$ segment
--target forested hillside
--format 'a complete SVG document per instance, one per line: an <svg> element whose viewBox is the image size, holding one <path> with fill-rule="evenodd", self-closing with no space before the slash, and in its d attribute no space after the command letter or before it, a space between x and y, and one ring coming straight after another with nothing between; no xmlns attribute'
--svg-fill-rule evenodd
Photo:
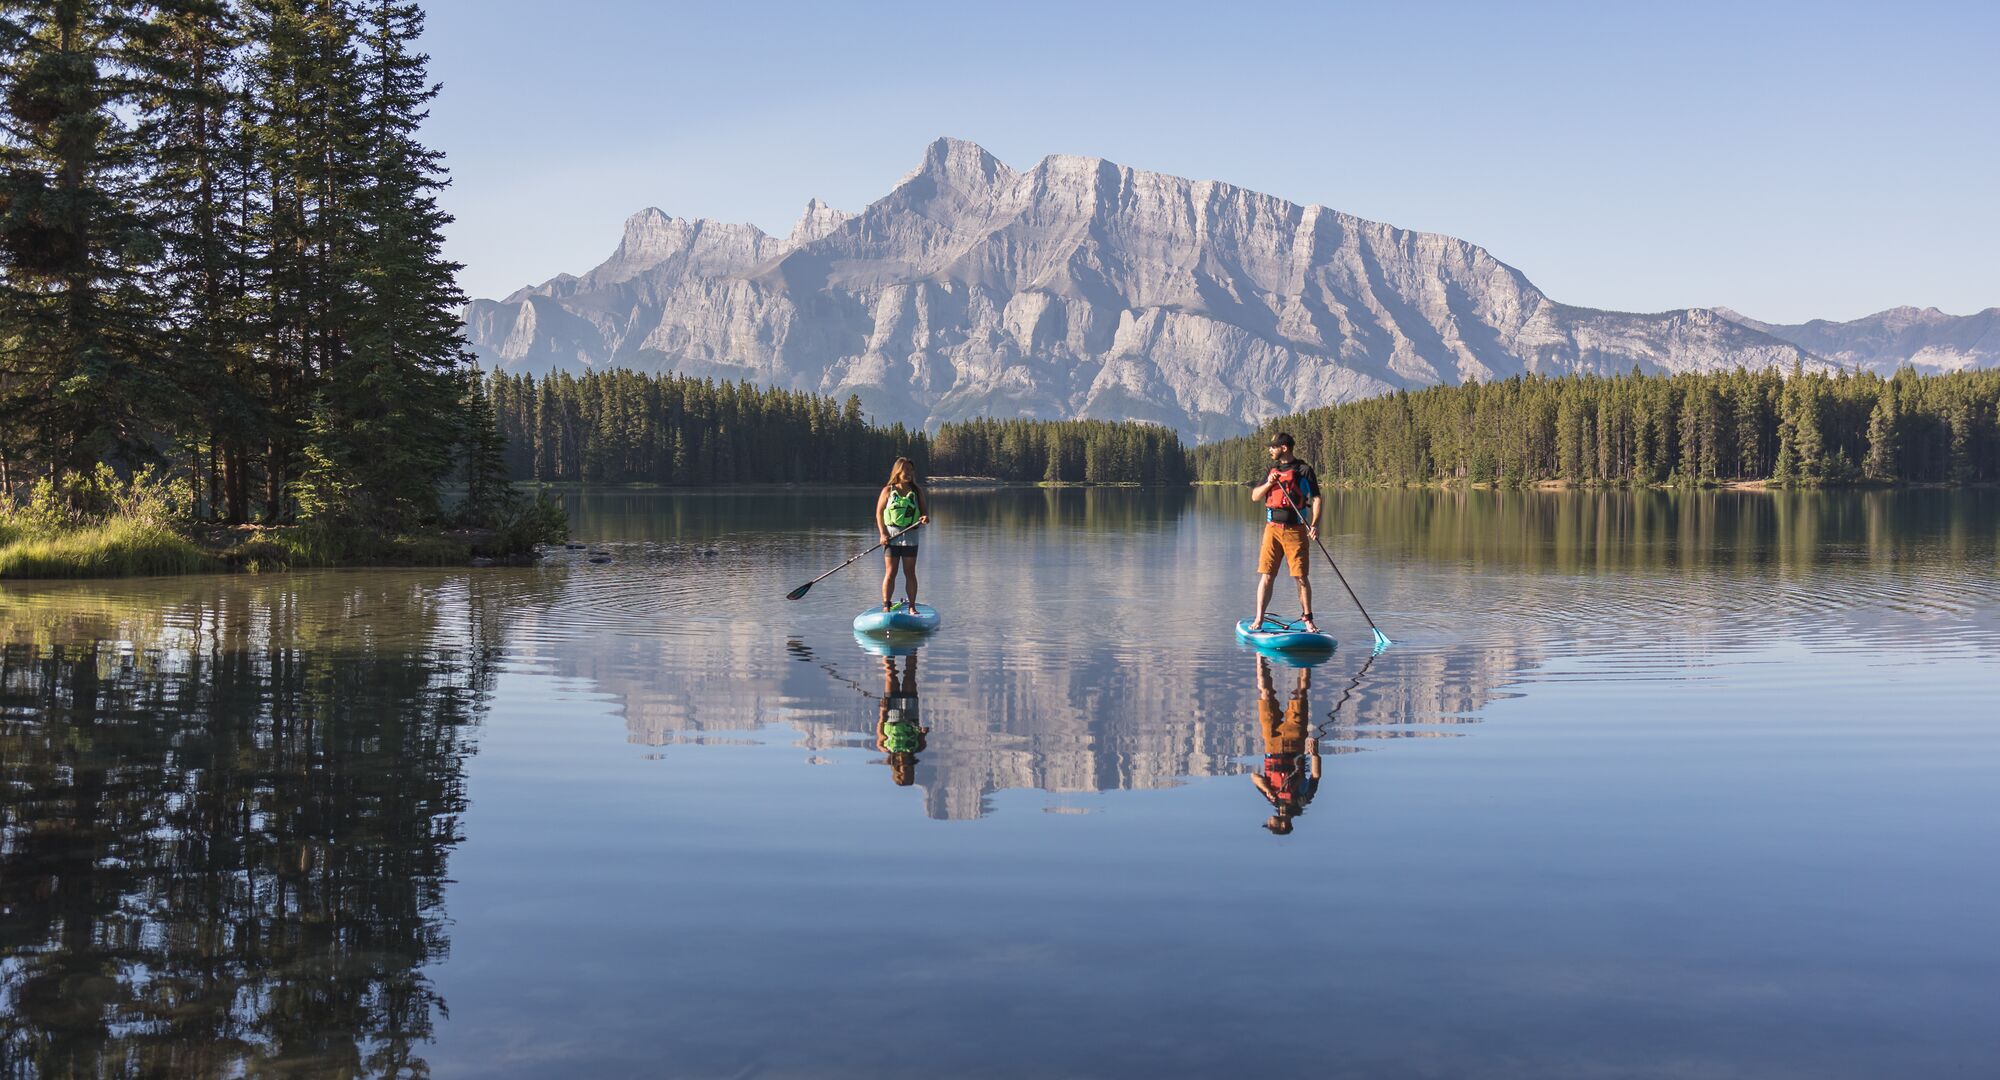
<svg viewBox="0 0 2000 1080"><path fill-rule="evenodd" d="M1959 483L2000 480L2000 370L1921 376L1907 369L1894 376L1740 371L1714 374L1540 377L1425 389L1311 411L1270 422L1258 434L1198 448L1191 455L1200 480L1238 481L1263 474L1265 441L1273 431L1288 430L1298 441L1297 452L1331 482L1397 484L1455 480L1508 483L1560 480L1583 484L1703 484L1756 479L1791 485L1924 482Z"/></svg>
<svg viewBox="0 0 2000 1080"><path fill-rule="evenodd" d="M882 481L897 456L910 456L922 470L929 459L929 441L922 432L868 424L854 396L841 403L821 395L670 375L653 375L614 369L577 376L561 373L543 379L495 374L488 382L506 449L507 474L518 480L594 483L652 483L696 486L737 483L829 482L861 483Z"/></svg>
<svg viewBox="0 0 2000 1080"><path fill-rule="evenodd" d="M914 459L922 475L970 475L1013 481L1184 483L1190 476L1184 451L1174 431L1157 425L1098 421L977 420L943 425L934 437L894 424L884 427L869 423L854 395L841 402L823 395L613 369L576 376L564 373L542 378L496 374L486 383L506 448L506 472L514 479L546 482L635 483L700 486L736 483L879 483L899 455Z"/></svg>
<svg viewBox="0 0 2000 1080"><path fill-rule="evenodd" d="M979 420L942 424L932 445L933 472L942 475L978 475L1010 481L1109 483L1185 483L1190 476L1186 454L1174 430L1160 425L1134 422L1002 420Z"/></svg>

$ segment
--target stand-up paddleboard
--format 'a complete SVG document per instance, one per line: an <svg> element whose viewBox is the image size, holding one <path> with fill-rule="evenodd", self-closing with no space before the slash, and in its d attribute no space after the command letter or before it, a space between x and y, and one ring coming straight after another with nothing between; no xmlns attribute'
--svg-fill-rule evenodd
<svg viewBox="0 0 2000 1080"><path fill-rule="evenodd" d="M929 632L938 629L941 621L937 610L927 605L916 604L914 613L909 609L914 605L898 603L893 610L885 611L878 608L863 612L853 620L853 630L864 633L907 632Z"/></svg>
<svg viewBox="0 0 2000 1080"><path fill-rule="evenodd" d="M1261 649L1290 653L1330 652L1335 649L1336 639L1328 634L1306 630L1303 620L1287 621L1267 615L1260 623L1249 620L1239 620L1235 627L1238 640Z"/></svg>

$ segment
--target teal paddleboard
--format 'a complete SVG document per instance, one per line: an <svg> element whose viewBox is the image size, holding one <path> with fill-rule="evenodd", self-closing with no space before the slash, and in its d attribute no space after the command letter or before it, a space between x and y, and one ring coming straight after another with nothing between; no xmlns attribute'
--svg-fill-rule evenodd
<svg viewBox="0 0 2000 1080"><path fill-rule="evenodd" d="M863 612L853 620L853 630L864 633L907 632L929 632L937 629L941 621L936 609L926 605L897 604L892 611L884 611L878 608ZM913 605L916 611L909 610Z"/></svg>
<svg viewBox="0 0 2000 1080"><path fill-rule="evenodd" d="M1328 634L1306 630L1302 620L1289 622L1273 617L1267 617L1260 623L1253 624L1252 620L1241 620L1235 625L1238 640L1262 649L1284 652L1329 652L1335 649L1336 639Z"/></svg>

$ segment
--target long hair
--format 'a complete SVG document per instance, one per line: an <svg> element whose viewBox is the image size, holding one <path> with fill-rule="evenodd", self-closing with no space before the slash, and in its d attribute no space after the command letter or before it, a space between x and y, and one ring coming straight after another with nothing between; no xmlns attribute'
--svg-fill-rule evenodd
<svg viewBox="0 0 2000 1080"><path fill-rule="evenodd" d="M894 463L888 481L889 486L899 488L914 487L916 479L916 471L914 463L907 457L898 457Z"/></svg>

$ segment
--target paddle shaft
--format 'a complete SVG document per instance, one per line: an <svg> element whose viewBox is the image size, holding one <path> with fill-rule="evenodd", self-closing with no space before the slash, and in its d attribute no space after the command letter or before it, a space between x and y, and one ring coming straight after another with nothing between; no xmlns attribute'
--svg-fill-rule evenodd
<svg viewBox="0 0 2000 1080"><path fill-rule="evenodd" d="M863 557L885 546L890 541L882 541L859 553L801 586L787 597L791 599L800 599L814 585ZM891 534L891 540L901 536L922 526L923 521Z"/></svg>
<svg viewBox="0 0 2000 1080"><path fill-rule="evenodd" d="M1288 490L1281 487L1280 491L1292 511L1308 528L1313 534L1313 540L1319 548L1350 598L1378 637L1385 637L1360 601L1322 541L1316 536L1316 524L1310 521L1292 498Z"/></svg>

